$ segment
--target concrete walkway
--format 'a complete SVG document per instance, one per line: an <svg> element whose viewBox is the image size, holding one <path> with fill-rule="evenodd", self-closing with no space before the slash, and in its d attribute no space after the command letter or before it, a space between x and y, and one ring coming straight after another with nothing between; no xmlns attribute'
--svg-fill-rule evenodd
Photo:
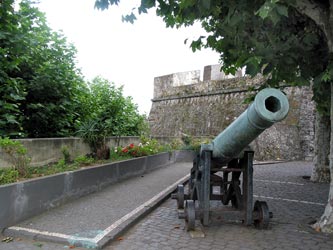
<svg viewBox="0 0 333 250"><path fill-rule="evenodd" d="M163 167L142 176L131 178L121 182L114 184L99 192L84 197L25 221L19 224L9 228L4 231L4 235L19 238L28 238L40 241L49 241L71 246L81 246L87 248L91 248L102 247L139 218L152 210L153 207L174 191L178 183L182 183L187 179L192 163L178 163ZM0 242L0 249L36 249L35 246L20 248L15 245L23 243L15 241L5 245ZM48 247L44 249L59 249L59 245L53 247L43 243L43 245Z"/></svg>
<svg viewBox="0 0 333 250"><path fill-rule="evenodd" d="M176 183L188 173L191 167L190 163L175 164L163 169L159 169L142 177L133 178L109 187L103 191L93 194L41 215L16 226L30 230L20 231L16 228L6 232L17 233L13 241L9 243L0 243L0 250L35 250L40 249L49 250L72 249L71 245L81 241L86 247L103 246L106 250L123 249L129 250L154 249L170 250L177 249L201 250L210 249L226 249L230 250L243 249L297 249L301 250L314 249L333 250L333 236L315 232L309 225L323 213L327 199L329 185L312 183L305 177L311 174L312 164L305 162L289 162L284 163L254 166L254 189L255 199L267 201L269 208L274 214L268 230L258 230L253 227L246 227L237 222L213 223L208 227L202 228L206 238L194 238L185 230L184 221L178 218L175 200L167 200L156 208L152 213L142 219L127 232L120 232L123 228L135 221L139 210L143 211L141 215L151 210L151 206L157 202L156 197L163 197L172 189ZM57 240L58 244L41 241L41 239ZM35 240L26 239L22 233L33 236ZM111 238L115 239L108 245L104 245ZM69 238L74 242L65 244ZM48 235L51 231L57 235ZM76 246L74 249L84 249ZM97 241L101 236L103 240Z"/></svg>

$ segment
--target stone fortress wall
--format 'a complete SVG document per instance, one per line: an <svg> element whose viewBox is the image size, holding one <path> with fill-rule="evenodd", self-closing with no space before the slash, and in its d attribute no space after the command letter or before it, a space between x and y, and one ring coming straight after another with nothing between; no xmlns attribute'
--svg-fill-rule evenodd
<svg viewBox="0 0 333 250"><path fill-rule="evenodd" d="M154 96L152 102L152 107L149 116L152 137L180 137L183 133L195 137L215 137L244 111L248 105L243 101L254 93L249 88L256 89L264 79L260 77L250 78L242 75L242 71L237 72L235 77L227 76L220 72L220 65L212 65L204 67L203 81L200 80L200 70L171 74L154 78ZM282 90L287 94L290 106L289 114L285 120L274 125L261 134L251 145L255 151L255 159L260 160L312 160L314 149L314 130L315 108L312 98L312 90L308 87L286 87Z"/></svg>

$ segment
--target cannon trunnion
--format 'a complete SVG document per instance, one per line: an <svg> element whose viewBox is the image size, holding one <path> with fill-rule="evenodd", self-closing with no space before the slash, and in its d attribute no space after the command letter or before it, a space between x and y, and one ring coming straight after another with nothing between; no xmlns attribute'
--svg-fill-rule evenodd
<svg viewBox="0 0 333 250"><path fill-rule="evenodd" d="M247 149L248 145L266 129L275 123L282 120L287 116L289 109L289 104L285 95L277 89L268 88L259 92L256 96L254 101L244 113L243 113L231 124L213 140L211 144L207 144L201 145L200 152L194 160L186 193L183 185L179 185L176 193L172 194L172 198L177 199L177 203L179 211L179 218L185 219L187 230L193 230L195 227L195 221L199 219L204 226L208 226L211 221L217 218L222 220L232 218L241 221L246 225L253 225L261 229L266 229L269 224L269 220L272 216L268 209L266 202L262 201L253 202L253 162L254 152ZM220 201L223 206L214 204L210 201Z"/></svg>

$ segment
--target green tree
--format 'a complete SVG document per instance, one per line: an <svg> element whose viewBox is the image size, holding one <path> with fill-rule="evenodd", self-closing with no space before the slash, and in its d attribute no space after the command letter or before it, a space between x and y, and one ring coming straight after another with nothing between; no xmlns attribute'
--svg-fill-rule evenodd
<svg viewBox="0 0 333 250"><path fill-rule="evenodd" d="M305 85L313 82L314 97L319 111L322 115L333 114L332 96L333 74L333 2L329 0L256 0L252 1L242 0L238 1L222 0L174 0L170 1L156 0L142 0L140 6L123 18L132 23L136 18L135 14L147 13L148 9L154 8L157 15L162 17L168 27L174 27L187 26L199 21L209 35L200 37L191 43L192 50L195 51L203 47L209 47L221 54L222 69L227 73L233 73L239 68L246 67L246 73L253 76L259 73L263 74L268 79L262 87L271 86L277 87L282 83L298 85ZM322 217L314 226L326 232L333 232L333 178L331 178L329 201ZM95 0L95 7L103 10L111 5L118 5L121 0ZM333 138L331 134L330 150L330 163L331 177L333 172ZM333 124L331 115L331 133Z"/></svg>
<svg viewBox="0 0 333 250"><path fill-rule="evenodd" d="M20 7L16 12L12 7L14 1L7 0L2 2L1 15L4 21L0 25L1 62L4 67L1 68L0 91L4 98L0 103L2 107L0 112L1 120L0 127L1 135L15 137L23 136L30 137L49 137L69 135L74 131L74 125L80 116L80 96L86 91L82 77L75 64L75 57L76 51L73 45L68 44L65 37L61 34L53 31L48 27L45 15L27 1L20 2Z"/></svg>
<svg viewBox="0 0 333 250"><path fill-rule="evenodd" d="M123 87L116 87L115 84L101 77L95 77L90 84L89 82L90 94L88 103L89 107L90 119L97 120L105 127L105 131L108 136L130 136L139 135L139 126L144 117L140 115L136 104L134 104L131 97L125 97L123 94Z"/></svg>
<svg viewBox="0 0 333 250"><path fill-rule="evenodd" d="M22 114L20 110L20 102L25 99L26 94L22 79L16 74L19 69L19 65L26 60L26 57L18 56L23 49L25 39L19 29L19 19L14 10L13 5L14 0L3 0L0 4L0 84L0 93L1 97L0 104L0 136L17 136L24 131L21 125L22 119Z"/></svg>
<svg viewBox="0 0 333 250"><path fill-rule="evenodd" d="M108 136L133 136L140 135L140 129L145 120L143 116L139 114L136 103L134 104L131 97L124 97L122 87L117 88L114 83L110 82L106 79L100 77L96 77L89 84L89 94L82 99L81 107L87 115L83 121L77 133L88 142L93 152L96 153L98 149L105 146L105 138Z"/></svg>

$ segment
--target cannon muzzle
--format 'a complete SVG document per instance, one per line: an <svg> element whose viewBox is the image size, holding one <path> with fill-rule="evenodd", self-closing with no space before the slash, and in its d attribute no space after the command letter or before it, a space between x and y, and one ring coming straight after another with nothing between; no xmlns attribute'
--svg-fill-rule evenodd
<svg viewBox="0 0 333 250"><path fill-rule="evenodd" d="M266 129L268 128L276 122L283 120L287 116L289 109L289 104L287 98L279 89L267 88L260 91L256 96L254 102L250 105L246 111L242 113L239 117L214 139L210 145L202 145L202 150L209 149L213 151L213 158L222 158L224 162L232 159L236 157L257 137Z"/></svg>

